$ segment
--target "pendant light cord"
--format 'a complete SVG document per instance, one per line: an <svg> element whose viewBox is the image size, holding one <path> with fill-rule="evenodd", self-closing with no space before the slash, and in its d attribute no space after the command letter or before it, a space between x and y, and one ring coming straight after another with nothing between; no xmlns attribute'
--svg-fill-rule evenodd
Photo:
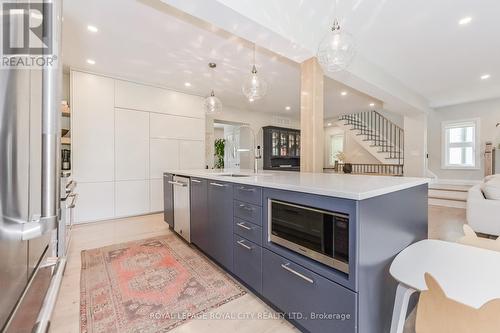
<svg viewBox="0 0 500 333"><path fill-rule="evenodd" d="M255 67L256 63L256 43L254 43L253 58L253 64Z"/></svg>
<svg viewBox="0 0 500 333"><path fill-rule="evenodd" d="M340 30L339 16L337 12L339 5L338 7L339 0L335 0L334 2L334 6L333 10L334 14L334 18L332 27L332 31Z"/></svg>
<svg viewBox="0 0 500 333"><path fill-rule="evenodd" d="M253 62L252 73L255 74L257 73L256 64L256 43L254 43L253 54Z"/></svg>

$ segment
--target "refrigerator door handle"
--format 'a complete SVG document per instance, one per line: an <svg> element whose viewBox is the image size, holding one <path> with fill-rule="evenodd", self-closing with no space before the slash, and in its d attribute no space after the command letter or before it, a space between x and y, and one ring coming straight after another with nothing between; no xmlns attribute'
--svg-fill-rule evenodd
<svg viewBox="0 0 500 333"><path fill-rule="evenodd" d="M8 224L8 230L4 230L2 237L11 237L24 240L28 240L40 237L46 233L57 228L59 219L58 213L60 208L59 167L60 130L59 121L60 114L59 103L60 77L62 72L60 56L62 1L54 1L52 9L53 11L52 30L55 37L53 40L54 60L51 66L44 66L42 70L42 136L41 141L42 145L41 164L42 173L41 180L41 215L35 215L30 218L30 221L23 221L3 215L4 223Z"/></svg>
<svg viewBox="0 0 500 333"><path fill-rule="evenodd" d="M54 18L51 23L54 36L53 41L53 47L55 58L54 63L50 66L44 66L42 70L42 151L41 164L42 170L41 189L42 193L41 198L41 217L29 223L34 228L27 227L27 237L31 237L32 234L40 236L46 232L57 227L60 199L59 172L60 174L59 161L60 137L60 84L62 72L60 58L62 1L54 1L52 9Z"/></svg>

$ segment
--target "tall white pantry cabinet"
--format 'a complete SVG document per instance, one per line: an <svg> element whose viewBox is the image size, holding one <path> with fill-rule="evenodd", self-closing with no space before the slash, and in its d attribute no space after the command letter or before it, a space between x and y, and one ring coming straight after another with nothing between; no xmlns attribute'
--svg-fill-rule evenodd
<svg viewBox="0 0 500 333"><path fill-rule="evenodd" d="M203 168L205 164L205 117L201 97L150 86L72 70L70 78L72 111L72 167L73 177L78 183L79 198L75 213L76 223L95 221L163 211L163 191L162 184L163 172L168 169L188 169Z"/></svg>

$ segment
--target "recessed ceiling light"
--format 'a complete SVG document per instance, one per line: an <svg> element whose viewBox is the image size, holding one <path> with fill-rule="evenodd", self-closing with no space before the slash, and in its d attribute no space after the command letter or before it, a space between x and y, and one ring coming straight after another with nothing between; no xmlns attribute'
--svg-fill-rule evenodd
<svg viewBox="0 0 500 333"><path fill-rule="evenodd" d="M486 80L490 78L492 76L489 74L484 74L480 77L482 81L483 80Z"/></svg>
<svg viewBox="0 0 500 333"><path fill-rule="evenodd" d="M88 25L87 27L88 31L95 33L99 32L98 31L98 28L92 25Z"/></svg>
<svg viewBox="0 0 500 333"><path fill-rule="evenodd" d="M249 98L249 102L251 103L255 101L254 100L253 98Z"/></svg>
<svg viewBox="0 0 500 333"><path fill-rule="evenodd" d="M458 23L460 24L458 25L465 25L469 24L472 20L472 18L470 17L465 17L461 19L460 19Z"/></svg>
<svg viewBox="0 0 500 333"><path fill-rule="evenodd" d="M342 91L341 94L342 96L346 96L347 94L347 92L346 91Z"/></svg>
<svg viewBox="0 0 500 333"><path fill-rule="evenodd" d="M86 62L91 65L94 65L96 63L95 60L91 59L87 59L87 61Z"/></svg>
<svg viewBox="0 0 500 333"><path fill-rule="evenodd" d="M285 110L290 111L291 109L291 107L290 106L286 106L285 109Z"/></svg>
<svg viewBox="0 0 500 333"><path fill-rule="evenodd" d="M375 106L375 103L369 103L371 104L368 106L373 107Z"/></svg>
<svg viewBox="0 0 500 333"><path fill-rule="evenodd" d="M327 126L330 126L328 127L332 126L332 123L327 123Z"/></svg>
<svg viewBox="0 0 500 333"><path fill-rule="evenodd" d="M187 82L184 83L185 87L191 87L191 83Z"/></svg>

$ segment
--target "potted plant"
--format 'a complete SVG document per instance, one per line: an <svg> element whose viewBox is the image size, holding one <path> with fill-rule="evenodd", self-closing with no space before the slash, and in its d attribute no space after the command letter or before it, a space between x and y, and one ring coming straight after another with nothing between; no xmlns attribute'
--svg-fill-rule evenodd
<svg viewBox="0 0 500 333"><path fill-rule="evenodd" d="M352 173L352 164L348 163L345 162L346 158L344 153L340 151L338 151L335 155L336 160L341 163L343 164L342 171L345 173ZM336 161L337 167L337 172L338 170L338 164Z"/></svg>
<svg viewBox="0 0 500 333"><path fill-rule="evenodd" d="M215 152L214 155L215 159L214 168L217 169L224 169L224 165L225 145L225 139L216 139L214 143Z"/></svg>

